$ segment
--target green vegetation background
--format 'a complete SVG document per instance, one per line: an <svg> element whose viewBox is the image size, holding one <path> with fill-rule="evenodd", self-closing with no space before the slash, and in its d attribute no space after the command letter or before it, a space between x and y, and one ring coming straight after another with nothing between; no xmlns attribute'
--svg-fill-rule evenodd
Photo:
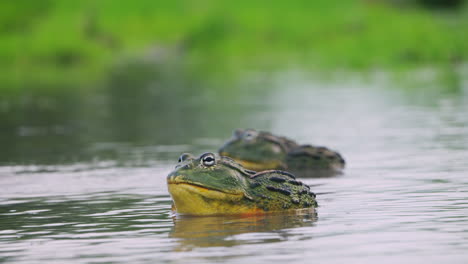
<svg viewBox="0 0 468 264"><path fill-rule="evenodd" d="M468 56L468 14L466 6L455 10L426 9L395 0L340 1L336 0L244 1L189 0L171 1L139 0L135 1L95 0L66 1L60 0L18 0L0 2L0 90L13 92L25 89L53 89L68 83L86 86L103 78L112 66L121 61L136 56L158 56L165 53L175 53L183 64L200 73L232 73L251 69L284 67L288 65L301 65L318 69L349 69L353 70L394 69L454 64L465 61Z"/></svg>

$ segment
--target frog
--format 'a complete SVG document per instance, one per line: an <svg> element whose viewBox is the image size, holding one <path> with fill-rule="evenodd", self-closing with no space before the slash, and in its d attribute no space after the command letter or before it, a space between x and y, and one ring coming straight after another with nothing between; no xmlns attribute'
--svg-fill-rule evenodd
<svg viewBox="0 0 468 264"><path fill-rule="evenodd" d="M285 170L299 176L312 177L317 176L317 177L340 174L344 168L346 163L343 157L337 152L326 147L322 146L306 144L302 145L293 140L283 136L278 136L266 131L258 131L254 129L235 129L232 138L227 141L219 150L219 155L230 157L248 169L259 171L268 170Z"/></svg>
<svg viewBox="0 0 468 264"><path fill-rule="evenodd" d="M274 170L269 170L257 172L247 169L229 157L220 156L216 153L207 152L198 157L188 153L182 154L174 170L168 174L167 179L168 190L173 201L172 209L175 214L200 216L213 215L255 215L305 209L313 209L317 208L316 195L310 191L310 187L297 179L294 175L286 171Z"/></svg>

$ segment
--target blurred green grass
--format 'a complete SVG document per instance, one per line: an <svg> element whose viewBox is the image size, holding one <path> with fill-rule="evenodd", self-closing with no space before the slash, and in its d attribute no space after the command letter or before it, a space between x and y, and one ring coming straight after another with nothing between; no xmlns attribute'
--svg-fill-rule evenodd
<svg viewBox="0 0 468 264"><path fill-rule="evenodd" d="M328 0L305 1L301 0L281 1L241 0L237 1L193 0L165 1L143 0L132 1L90 0L72 1L50 0L0 1L0 89L15 91L31 89L56 89L70 84L87 87L103 78L109 69L118 62L136 56L145 56L153 50L178 53L177 59L201 75L234 73L252 70L282 68L292 65L323 70L347 69L361 71L380 69L393 70L439 65L445 66L465 62L468 57L468 12L466 6L454 11L425 9L410 5L389 4L385 0L349 1Z"/></svg>

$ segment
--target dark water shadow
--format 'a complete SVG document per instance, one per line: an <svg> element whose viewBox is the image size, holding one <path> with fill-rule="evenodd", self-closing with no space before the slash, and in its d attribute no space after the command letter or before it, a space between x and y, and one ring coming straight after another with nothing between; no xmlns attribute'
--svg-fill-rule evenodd
<svg viewBox="0 0 468 264"><path fill-rule="evenodd" d="M133 146L177 145L190 144L198 138L217 138L221 135L228 134L234 127L251 123L251 111L267 111L264 105L251 104L255 99L248 86L242 88L232 80L226 80L221 87L211 83L208 76L199 76L184 63L184 57L176 52L166 51L163 55L153 54L128 59L112 67L98 87L84 91L78 87L33 87L24 90L31 92L6 95L0 99L0 122L2 126L0 133L0 141L2 148L0 155L0 164L60 164L101 159L118 159L121 153L113 148L109 148L104 151L97 151L94 145L108 142ZM262 98L268 89L260 89L265 91L259 94Z"/></svg>
<svg viewBox="0 0 468 264"><path fill-rule="evenodd" d="M83 144L81 134L76 132L81 128L81 117L80 110L82 103L82 95L73 87L43 87L37 84L38 87L27 87L21 91L16 92L11 94L5 93L0 97L0 121L1 125L0 134L0 143L2 147L0 154L0 163L16 163L20 161L27 163L38 160L47 164L48 157L54 156L56 161L61 163L64 156L72 157L82 149Z"/></svg>

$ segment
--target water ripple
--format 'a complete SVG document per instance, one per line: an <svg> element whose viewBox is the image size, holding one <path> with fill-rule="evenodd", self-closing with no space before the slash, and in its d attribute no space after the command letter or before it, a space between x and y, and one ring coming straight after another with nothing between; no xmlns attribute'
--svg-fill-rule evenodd
<svg viewBox="0 0 468 264"><path fill-rule="evenodd" d="M182 152L193 150L199 153L220 144L224 138L208 138L204 135L193 141L193 145L134 146L130 144L111 142L97 143L90 148L100 152L112 151L120 153L123 159L64 165L0 166L0 262L33 263L257 263L303 263L311 261L333 263L397 262L408 263L465 263L468 257L468 180L466 176L468 171L468 97L446 96L432 98L430 103L421 102L418 94L408 95L397 89L364 88L351 82L345 89L331 85L320 87L287 83L290 92L279 91L254 102L261 110L251 113L252 125L270 123L269 128L277 133L291 136L302 142L323 144L340 150L348 161L345 174L335 177L303 180L317 193L318 208L314 214L274 215L247 217L181 217L171 215L171 201L166 188L166 175L173 167L172 157L177 157Z"/></svg>

